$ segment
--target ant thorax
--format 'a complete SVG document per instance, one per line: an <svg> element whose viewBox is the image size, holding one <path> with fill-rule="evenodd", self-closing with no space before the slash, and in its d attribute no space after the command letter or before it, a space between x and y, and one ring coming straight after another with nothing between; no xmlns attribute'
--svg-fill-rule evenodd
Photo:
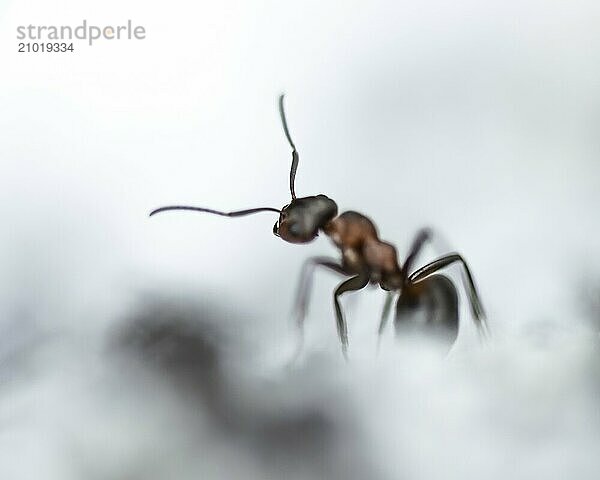
<svg viewBox="0 0 600 480"><path fill-rule="evenodd" d="M391 284L396 288L400 288L401 278L401 271L398 263L396 250L394 246L380 240L373 222L367 217L357 212L349 211L342 214L326 224L323 230L331 239L336 246L341 250L343 258L343 264L349 271L358 273L365 270L369 271L371 278L375 283L384 282Z"/></svg>
<svg viewBox="0 0 600 480"><path fill-rule="evenodd" d="M350 248L361 250L364 244L370 240L378 240L377 231L372 221L364 215L354 211L348 211L341 214L326 224L323 229L324 233L329 236L337 247L341 249Z"/></svg>

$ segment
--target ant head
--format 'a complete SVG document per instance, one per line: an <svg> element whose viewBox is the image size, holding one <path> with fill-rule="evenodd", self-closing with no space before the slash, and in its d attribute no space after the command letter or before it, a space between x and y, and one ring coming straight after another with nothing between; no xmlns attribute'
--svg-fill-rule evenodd
<svg viewBox="0 0 600 480"><path fill-rule="evenodd" d="M182 206L169 206L159 208L151 212L150 216L163 211L172 210L190 210L210 213L223 216L234 217L243 216L260 212L267 211L279 213L279 219L273 227L273 233L284 240L291 243L306 243L311 241L318 235L318 230L324 226L337 215L337 206L335 202L324 195L297 198L295 192L295 178L299 160L299 155L289 133L283 105L284 94L279 99L279 109L284 132L289 143L292 148L292 162L290 172L289 186L292 199L290 203L281 209L266 207L229 212L224 212L200 207Z"/></svg>
<svg viewBox="0 0 600 480"><path fill-rule="evenodd" d="M280 95L279 100L279 111L285 135L292 149L292 161L289 184L292 201L281 209L279 220L275 224L273 228L273 234L290 243L307 243L313 240L318 234L318 230L335 217L338 211L336 203L325 195L321 195L297 198L295 192L295 178L299 160L299 156L288 129L283 103L284 95Z"/></svg>
<svg viewBox="0 0 600 480"><path fill-rule="evenodd" d="M307 197L293 199L291 203L282 208L278 222L276 222L273 228L273 233L284 240L291 243L306 243L311 241L317 236L319 228L321 228L336 216L338 211L336 203L324 195L318 195Z"/></svg>

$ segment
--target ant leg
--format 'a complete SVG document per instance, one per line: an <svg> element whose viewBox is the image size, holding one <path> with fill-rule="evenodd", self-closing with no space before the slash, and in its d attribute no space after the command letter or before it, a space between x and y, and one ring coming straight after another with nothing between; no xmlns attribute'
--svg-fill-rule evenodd
<svg viewBox="0 0 600 480"><path fill-rule="evenodd" d="M434 232L431 228L423 228L418 231L408 252L402 271L404 276L405 281L408 277L410 272L417 257L426 243L433 242L434 249L441 252L449 251L450 249L446 241L438 232Z"/></svg>
<svg viewBox="0 0 600 480"><path fill-rule="evenodd" d="M406 260L405 260L403 269L404 279L406 279L414 261L425 243L431 239L433 232L428 228L424 228L419 230L416 235L410 248Z"/></svg>
<svg viewBox="0 0 600 480"><path fill-rule="evenodd" d="M346 276L347 274L341 265L334 259L326 257L311 257L304 262L297 291L294 313L298 330L298 342L294 356L290 364L293 364L300 354L302 350L304 341L304 321L306 316L307 308L309 301L314 270L318 266L324 267L335 272Z"/></svg>
<svg viewBox="0 0 600 480"><path fill-rule="evenodd" d="M342 275L348 275L338 261L331 258L325 257L311 257L305 261L302 270L299 284L296 296L295 308L294 310L298 326L301 330L306 315L307 309L309 303L314 270L318 266L324 267Z"/></svg>
<svg viewBox="0 0 600 480"><path fill-rule="evenodd" d="M415 283L420 281L439 270L447 267L456 262L460 262L463 268L462 273L463 283L467 292L474 321L480 332L485 333L487 326L485 320L485 313L481 302L471 273L468 266L463 258L459 254L453 253L438 259L415 271L409 278L410 283Z"/></svg>
<svg viewBox="0 0 600 480"><path fill-rule="evenodd" d="M346 292L360 290L367 286L370 277L366 271L341 283L336 289L334 293L334 304L336 313L337 327L338 333L342 347L342 352L347 361L348 334L346 322L345 322L339 301L340 295Z"/></svg>
<svg viewBox="0 0 600 480"><path fill-rule="evenodd" d="M378 335L377 350L379 350L381 340L381 336L387 324L387 322L391 308L394 295L394 292L388 290L386 297L382 313L378 330Z"/></svg>

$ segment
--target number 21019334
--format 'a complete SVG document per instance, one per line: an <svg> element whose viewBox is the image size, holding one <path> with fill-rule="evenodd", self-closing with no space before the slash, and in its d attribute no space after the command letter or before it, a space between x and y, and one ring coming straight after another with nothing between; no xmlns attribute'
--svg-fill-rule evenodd
<svg viewBox="0 0 600 480"><path fill-rule="evenodd" d="M44 43L34 43L18 43L18 53L39 53L50 52L73 52L74 50L73 43L50 43L52 42Z"/></svg>

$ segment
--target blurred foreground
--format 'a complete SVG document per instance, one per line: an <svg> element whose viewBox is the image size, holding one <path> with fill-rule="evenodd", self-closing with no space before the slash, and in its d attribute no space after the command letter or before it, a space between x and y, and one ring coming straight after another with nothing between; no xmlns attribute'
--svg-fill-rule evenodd
<svg viewBox="0 0 600 480"><path fill-rule="evenodd" d="M143 297L133 309L93 339L70 334L46 335L34 326L13 345L1 344L0 439L0 476L13 479L146 479L351 478L360 479L435 478L565 478L594 479L600 470L600 408L600 348L592 325L568 330L545 322L519 338L496 338L484 346L450 351L426 338L387 339L379 355L356 351L347 365L333 349L331 354L308 352L292 367L283 362L267 371L255 368L256 353L225 325L236 325L228 312L181 296L162 299Z"/></svg>

